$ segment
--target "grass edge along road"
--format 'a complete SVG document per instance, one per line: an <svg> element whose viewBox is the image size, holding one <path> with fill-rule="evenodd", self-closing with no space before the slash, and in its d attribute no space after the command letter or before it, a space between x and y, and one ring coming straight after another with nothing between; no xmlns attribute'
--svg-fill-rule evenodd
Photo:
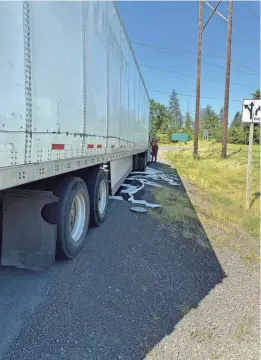
<svg viewBox="0 0 261 360"><path fill-rule="evenodd" d="M259 252L260 206L260 146L256 145L253 148L252 177L251 186L251 207L248 212L245 207L246 170L248 147L244 145L228 145L228 158L221 161L221 144L201 141L199 149L199 157L196 161L193 157L191 150L175 151L169 151L162 154L163 158L178 172L185 186L189 196L196 210L198 216L210 240L217 247L226 247L237 251L243 259L254 264L260 261ZM169 216L176 217L177 213L175 209L178 205L180 201L174 198L172 203L168 200L169 194L163 194L161 191L155 190L154 195L157 201L162 201L165 210L164 213L169 215L164 219L167 223L171 223ZM183 211L184 219L187 213Z"/></svg>

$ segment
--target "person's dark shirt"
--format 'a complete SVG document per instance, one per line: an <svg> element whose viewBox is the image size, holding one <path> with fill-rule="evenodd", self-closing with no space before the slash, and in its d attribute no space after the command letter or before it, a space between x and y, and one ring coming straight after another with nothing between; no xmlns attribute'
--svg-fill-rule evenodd
<svg viewBox="0 0 261 360"><path fill-rule="evenodd" d="M159 152L158 151L158 145L156 144L155 143L152 147L152 151L155 153Z"/></svg>

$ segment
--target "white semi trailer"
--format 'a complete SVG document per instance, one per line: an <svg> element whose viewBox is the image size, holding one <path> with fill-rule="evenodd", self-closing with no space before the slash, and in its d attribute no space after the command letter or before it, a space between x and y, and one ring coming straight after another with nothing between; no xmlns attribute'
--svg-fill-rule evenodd
<svg viewBox="0 0 261 360"><path fill-rule="evenodd" d="M0 7L0 162L1 234L1 264L32 269L48 268L53 265L56 257L67 259L75 257L83 247L89 226L99 226L106 217L109 193L114 194L133 168L143 171L147 164L149 141L149 98L139 68L115 3L111 1L41 1L1 2Z"/></svg>

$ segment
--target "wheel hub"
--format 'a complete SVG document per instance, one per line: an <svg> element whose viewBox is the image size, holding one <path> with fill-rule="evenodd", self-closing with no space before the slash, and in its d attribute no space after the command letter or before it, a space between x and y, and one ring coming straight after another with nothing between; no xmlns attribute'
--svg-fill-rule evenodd
<svg viewBox="0 0 261 360"><path fill-rule="evenodd" d="M98 210L100 214L103 214L105 210L106 206L107 196L107 189L106 184L104 180L102 180L99 187L98 200Z"/></svg>
<svg viewBox="0 0 261 360"><path fill-rule="evenodd" d="M84 198L81 194L77 194L72 204L70 213L69 218L69 230L70 230L73 241L78 241L83 231L85 223L86 211L86 207Z"/></svg>

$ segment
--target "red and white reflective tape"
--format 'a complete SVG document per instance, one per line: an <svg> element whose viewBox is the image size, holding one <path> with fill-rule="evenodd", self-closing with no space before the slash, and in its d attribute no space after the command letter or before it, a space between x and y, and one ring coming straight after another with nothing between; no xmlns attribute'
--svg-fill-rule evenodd
<svg viewBox="0 0 261 360"><path fill-rule="evenodd" d="M96 144L98 145L91 144L87 144L87 148L90 149L94 149L95 147L99 149L103 147L102 144Z"/></svg>
<svg viewBox="0 0 261 360"><path fill-rule="evenodd" d="M52 144L52 150L64 150L65 146L64 144Z"/></svg>

